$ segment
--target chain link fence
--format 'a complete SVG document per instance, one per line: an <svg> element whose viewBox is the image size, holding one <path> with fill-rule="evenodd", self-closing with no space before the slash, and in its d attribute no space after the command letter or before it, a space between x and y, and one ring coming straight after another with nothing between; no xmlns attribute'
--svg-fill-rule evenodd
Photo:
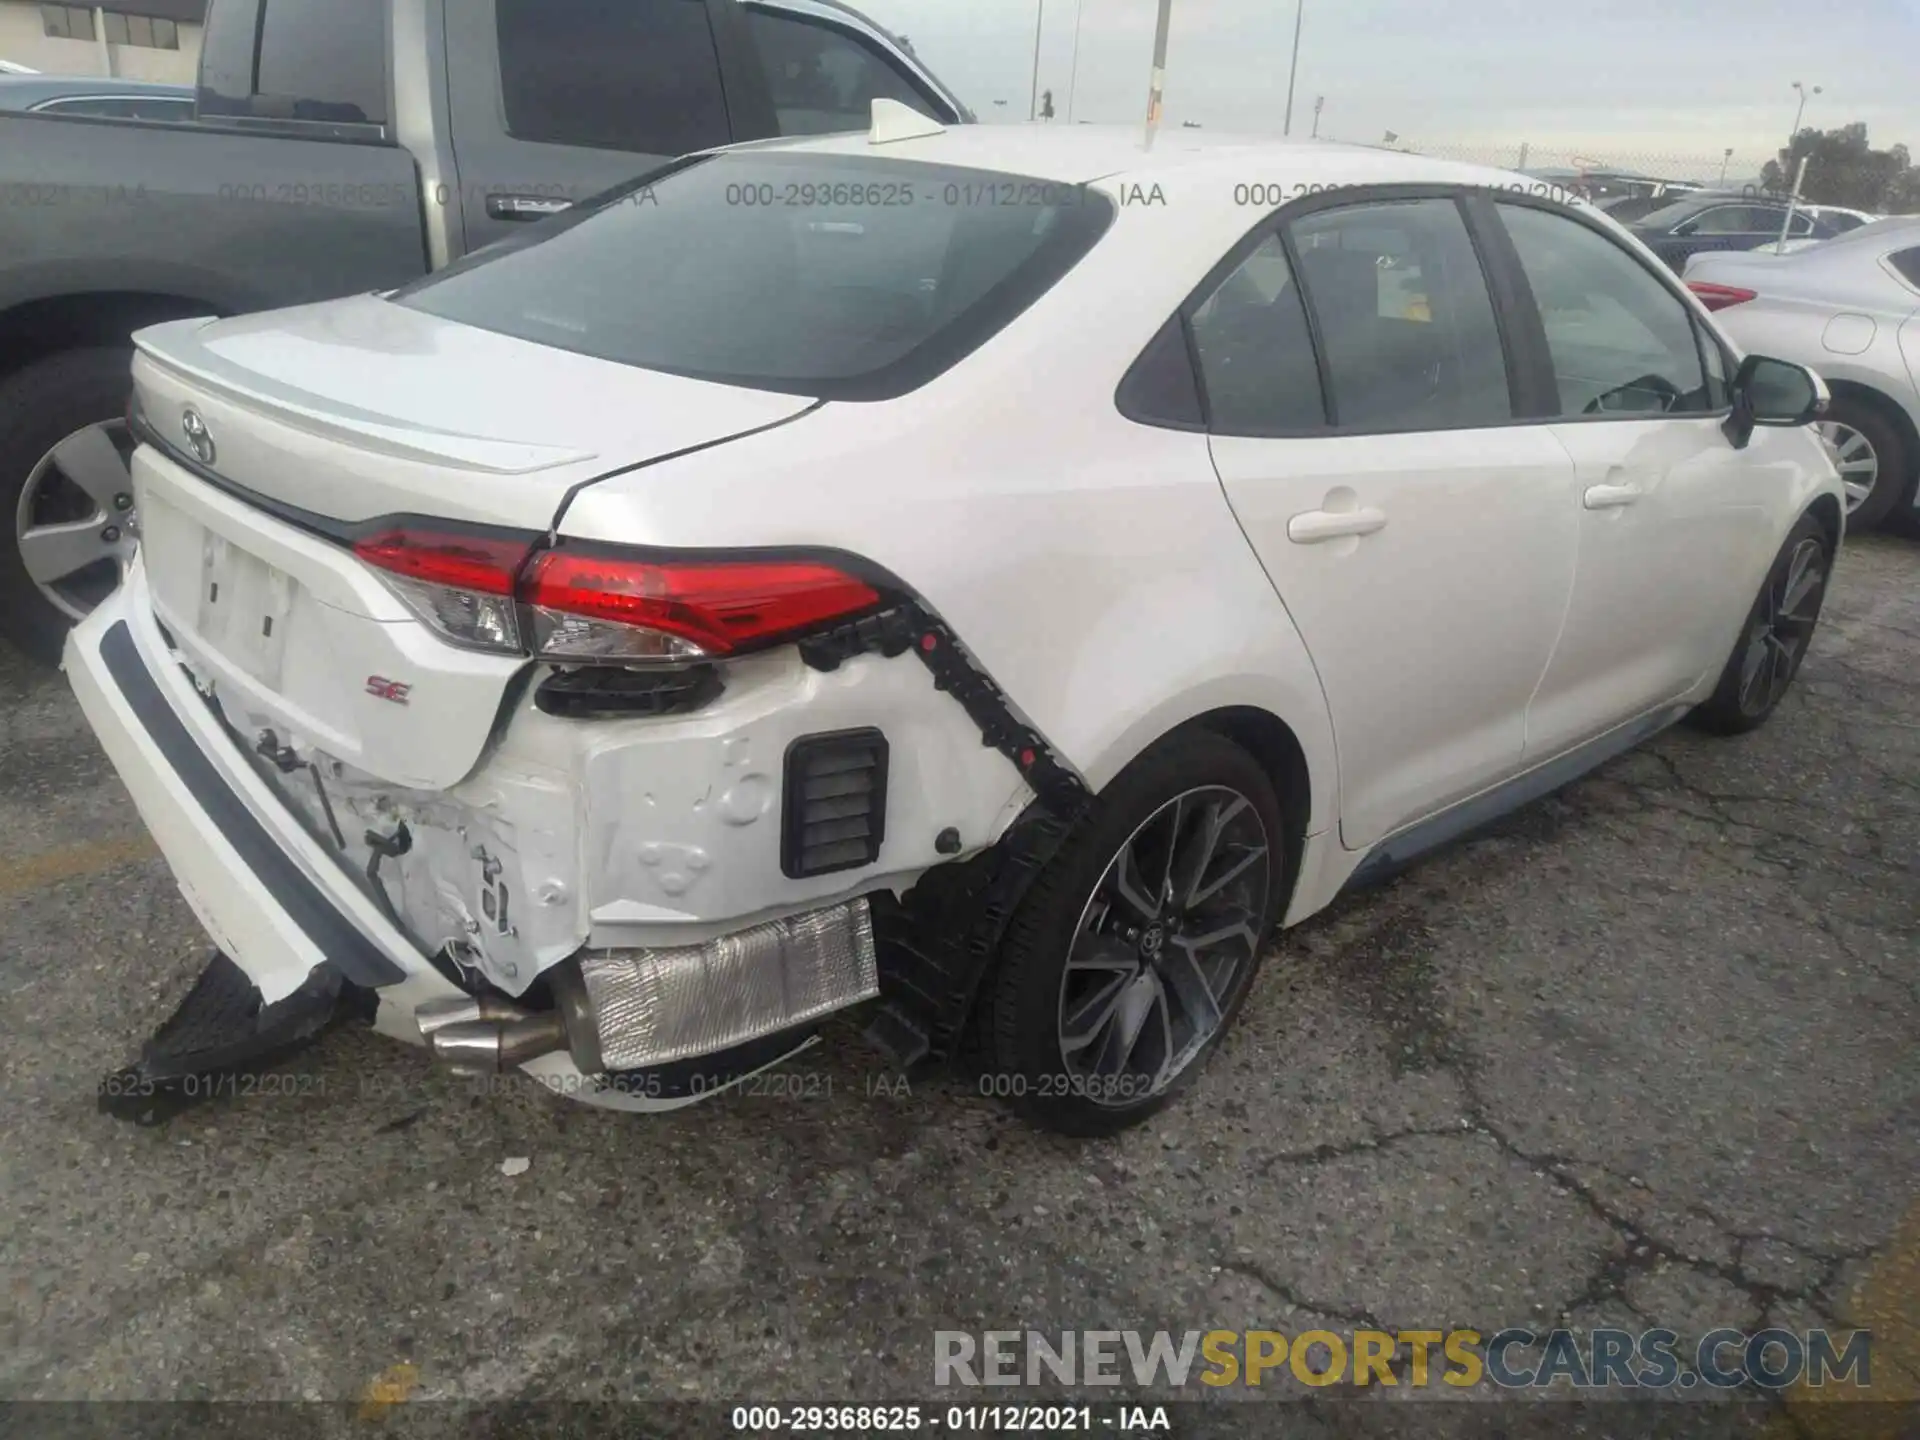
<svg viewBox="0 0 1920 1440"><path fill-rule="evenodd" d="M1385 138L1363 142L1439 158L1526 172L1554 180L1598 199L1622 194L1653 193L1666 183L1732 188L1758 187L1761 169L1777 152L1725 150L1669 153L1559 150L1519 142L1509 145L1461 145L1430 143L1389 133Z"/></svg>

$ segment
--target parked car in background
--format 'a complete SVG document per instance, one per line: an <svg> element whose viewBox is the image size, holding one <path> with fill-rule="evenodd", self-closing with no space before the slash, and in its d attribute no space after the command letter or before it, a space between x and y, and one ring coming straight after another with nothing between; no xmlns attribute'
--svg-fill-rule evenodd
<svg viewBox="0 0 1920 1440"><path fill-rule="evenodd" d="M151 82L92 77L62 77L0 74L0 111L15 111L46 115L85 116L185 123L194 119L195 93L191 87Z"/></svg>
<svg viewBox="0 0 1920 1440"><path fill-rule="evenodd" d="M1381 149L1170 132L1148 151L1136 126L941 126L877 99L872 133L745 145L690 158L572 212L397 291L225 320L173 320L137 334L134 484L147 529L126 583L68 635L65 666L83 708L200 917L223 951L177 1025L220 1053L373 1001L381 1029L469 1070L529 1069L565 1095L641 1111L687 1104L796 1051L828 1014L879 999L868 1030L904 1065L982 1035L1000 1093L1057 1130L1105 1134L1151 1116L1197 1074L1246 999L1272 931L1689 716L1723 734L1764 724L1807 654L1844 526L1838 476L1810 425L1826 396L1804 366L1734 353L1681 282L1589 209L1513 193L1519 176ZM1308 197L1254 215L1231 198L1247 173L1297 177Z"/></svg>
<svg viewBox="0 0 1920 1440"><path fill-rule="evenodd" d="M1863 527L1895 515L1903 528L1916 529L1916 486L1920 471L1920 216L1872 223L1798 253L1700 254L1688 260L1684 280L1712 311L1729 337L1746 350L1788 358L1817 370L1828 383L1833 398L1822 427L1833 446L1847 491L1851 525Z"/></svg>
<svg viewBox="0 0 1920 1440"><path fill-rule="evenodd" d="M1781 240L1784 226L1787 238L1829 238L1852 226L1803 208L1794 212L1789 223L1789 207L1785 201L1756 197L1736 197L1703 193L1684 197L1648 214L1629 225L1635 235L1676 271L1682 270L1689 255L1713 251L1744 251Z"/></svg>
<svg viewBox="0 0 1920 1440"><path fill-rule="evenodd" d="M735 141L867 126L873 99L890 98L946 124L972 119L965 106L886 30L829 0L241 0L220 0L207 16L193 125L165 125L42 111L0 111L0 515L15 517L14 533L0 532L0 635L51 661L67 626L111 590L136 534L124 417L133 330L172 317L231 314L397 286L681 154Z"/></svg>
<svg viewBox="0 0 1920 1440"><path fill-rule="evenodd" d="M1675 203L1677 196L1671 193L1657 194L1633 194L1601 199L1595 202L1596 207L1623 224L1630 224L1655 211Z"/></svg>

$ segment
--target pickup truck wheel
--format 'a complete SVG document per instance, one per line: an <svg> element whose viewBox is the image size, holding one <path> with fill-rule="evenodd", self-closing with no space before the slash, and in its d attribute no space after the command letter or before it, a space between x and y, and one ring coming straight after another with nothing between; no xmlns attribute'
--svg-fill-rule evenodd
<svg viewBox="0 0 1920 1440"><path fill-rule="evenodd" d="M29 365L0 382L0 512L13 516L12 541L0 549L0 634L26 652L51 663L58 660L67 629L111 593L133 551L137 525L128 465L132 444L125 421L132 352L122 348L90 348L64 352Z"/></svg>

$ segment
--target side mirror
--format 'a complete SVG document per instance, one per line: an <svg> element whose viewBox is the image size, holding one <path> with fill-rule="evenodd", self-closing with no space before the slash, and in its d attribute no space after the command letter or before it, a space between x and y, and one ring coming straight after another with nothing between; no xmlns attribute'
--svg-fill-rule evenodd
<svg viewBox="0 0 1920 1440"><path fill-rule="evenodd" d="M1751 354L1743 360L1731 384L1732 412L1722 428L1736 449L1746 447L1756 426L1795 427L1810 424L1826 412L1830 398L1826 383L1813 371L1796 363Z"/></svg>

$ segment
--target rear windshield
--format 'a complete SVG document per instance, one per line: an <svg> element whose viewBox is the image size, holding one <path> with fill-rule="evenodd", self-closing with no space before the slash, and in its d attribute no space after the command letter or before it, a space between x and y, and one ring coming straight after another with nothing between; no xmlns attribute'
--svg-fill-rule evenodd
<svg viewBox="0 0 1920 1440"><path fill-rule="evenodd" d="M449 320L624 364L749 387L836 399L881 399L907 392L945 370L1010 322L1082 258L1114 218L1111 202L1088 188L1005 174L856 156L734 152L686 161L570 210L393 294L394 301Z"/></svg>

